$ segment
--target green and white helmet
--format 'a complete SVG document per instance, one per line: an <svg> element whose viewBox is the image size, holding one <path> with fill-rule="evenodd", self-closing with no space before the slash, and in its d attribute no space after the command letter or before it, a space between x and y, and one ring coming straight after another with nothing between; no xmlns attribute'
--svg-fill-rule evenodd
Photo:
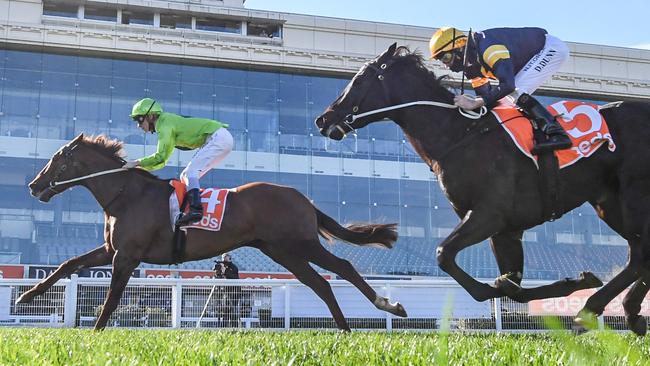
<svg viewBox="0 0 650 366"><path fill-rule="evenodd" d="M163 111L161 105L152 98L144 98L137 102L133 105L132 110L130 117L134 118L138 116L144 116L148 114L161 114Z"/></svg>

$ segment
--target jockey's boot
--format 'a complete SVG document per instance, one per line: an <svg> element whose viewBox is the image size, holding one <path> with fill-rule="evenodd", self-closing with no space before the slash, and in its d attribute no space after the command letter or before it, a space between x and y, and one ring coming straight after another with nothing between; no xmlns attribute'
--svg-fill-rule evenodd
<svg viewBox="0 0 650 366"><path fill-rule="evenodd" d="M203 208L201 203L201 199L199 189L194 188L187 191L187 195L189 203L189 212L185 214L176 221L176 226L188 225L200 221L202 217L203 213Z"/></svg>
<svg viewBox="0 0 650 366"><path fill-rule="evenodd" d="M516 104L528 117L534 121L537 126L547 137L546 141L542 142L537 142L531 152L536 155L547 151L568 149L572 147L572 143L569 137L563 128L555 118L555 117L534 98L528 94L524 93L517 100Z"/></svg>

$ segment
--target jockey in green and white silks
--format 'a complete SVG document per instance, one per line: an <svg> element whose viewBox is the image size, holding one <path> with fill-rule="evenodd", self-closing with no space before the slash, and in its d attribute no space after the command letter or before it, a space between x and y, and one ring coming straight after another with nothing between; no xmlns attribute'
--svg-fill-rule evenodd
<svg viewBox="0 0 650 366"><path fill-rule="evenodd" d="M200 220L202 216L202 208L199 191L199 179L211 169L215 167L233 150L233 138L227 129L228 125L214 120L201 118L185 117L170 113L163 112L161 105L151 98L146 98L139 101L133 106L131 116L145 132L158 133L157 151L152 155L128 162L123 167L128 168L139 167L149 171L160 169L165 166L174 149L191 150L198 149L185 169L181 172L180 177L187 187L190 211L176 222L180 225L186 225Z"/></svg>

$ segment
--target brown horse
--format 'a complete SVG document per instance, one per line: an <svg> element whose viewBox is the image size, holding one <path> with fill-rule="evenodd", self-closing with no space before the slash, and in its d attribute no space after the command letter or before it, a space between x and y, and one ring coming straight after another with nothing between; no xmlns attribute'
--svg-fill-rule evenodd
<svg viewBox="0 0 650 366"><path fill-rule="evenodd" d="M173 231L170 223L168 199L173 190L168 182L140 169L120 169L125 162L122 157L122 143L105 137L88 138L81 134L54 154L48 163L29 185L32 194L44 203L73 185L82 185L92 193L105 212L104 244L83 255L66 260L58 269L19 298L16 303L27 303L46 291L59 279L83 268L112 264L113 275L103 308L94 329L103 329L112 313L116 308L132 272L140 263L167 264L174 263L172 248ZM312 289L327 305L339 329L349 331L349 327L327 281L310 266L310 262L335 273L353 284L379 309L405 318L406 312L400 303L391 304L388 299L380 296L367 284L348 261L337 257L322 247L318 235L330 240L334 238L359 245L379 245L390 249L397 238L396 224L351 225L345 228L319 210L305 197L293 188L266 183L256 182L237 187L229 196L221 231L188 230L186 247L182 255L184 261L206 259L243 246L255 247L289 270L303 283Z"/></svg>
<svg viewBox="0 0 650 366"><path fill-rule="evenodd" d="M545 222L544 202L537 169L528 158L523 156L491 112L479 119L467 119L453 105L454 94L425 66L421 56L394 44L378 57L364 65L350 82L345 90L315 121L322 134L339 141L348 133L385 118L392 120L401 128L422 159L437 176L444 191L462 221L437 247L437 263L478 301L506 295L517 301L526 302L536 299L564 296L581 289L600 287L602 283L595 275L585 272L576 279L567 279L536 288L520 288L524 264L522 241L523 231ZM639 315L641 301L650 289L650 165L646 164L650 157L650 103L624 102L599 109L617 146L615 153L600 147L593 155L559 171L560 215L588 202L595 208L600 218L629 242L629 259L624 269L587 301L577 321L582 323L585 315L602 314L607 304L627 287L634 283L623 302L628 325L636 334L645 334L647 330L646 319ZM497 279L494 287L473 278L456 263L456 256L462 250L486 239L490 240L502 276Z"/></svg>

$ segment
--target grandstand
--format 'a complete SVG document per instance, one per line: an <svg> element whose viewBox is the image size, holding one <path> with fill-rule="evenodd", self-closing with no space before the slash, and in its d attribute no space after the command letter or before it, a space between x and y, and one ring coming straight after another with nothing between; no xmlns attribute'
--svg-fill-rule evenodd
<svg viewBox="0 0 650 366"><path fill-rule="evenodd" d="M194 0L152 1L0 0L4 13L0 57L0 194L0 262L56 265L103 243L103 214L92 196L83 189L68 190L46 205L29 196L26 186L56 150L79 133L104 134L124 141L128 158L138 158L155 150L156 136L142 133L128 118L133 102L143 97L153 97L169 112L223 120L235 138L235 149L220 169L201 178L205 186L231 187L254 181L266 181L293 186L339 222L397 222L400 226L400 239L392 250L356 247L341 243L323 244L334 253L351 261L361 273L445 276L437 267L435 249L459 221L434 178L395 123L376 123L337 143L320 136L312 120L340 93L362 64L394 42L426 52L433 28L311 16L247 9L241 0ZM586 205L566 214L563 218L528 231L525 236L526 279L555 279L572 276L583 270L597 271L604 279L626 261L626 243L600 220ZM545 105L566 97L600 103L618 99L649 100L650 51L571 43L571 62L537 92ZM499 273L488 242L461 251L457 262L475 277L494 278ZM243 271L281 272L285 270L254 248L237 249L234 260ZM158 175L165 178L177 177L192 154L178 151ZM179 268L211 270L211 259L183 264ZM439 75L448 73L435 62L426 65Z"/></svg>
<svg viewBox="0 0 650 366"><path fill-rule="evenodd" d="M552 245L529 242L524 243L525 260L525 279L554 280L566 277L574 277L581 271L593 271L604 279L608 279L614 269L624 266L627 256L627 246L615 245L569 244L556 243ZM334 244L322 243L326 248L336 255L349 260L361 273L371 275L383 274L423 276L447 276L436 265L436 241L428 242L421 238L401 237L392 250L355 246L339 242ZM103 226L99 224L69 224L55 227L50 223L36 223L36 239L38 243L38 260L33 264L58 264L73 256L81 254L94 248L103 240ZM484 242L461 251L457 259L460 266L474 276L482 278L494 278L500 274L488 242ZM244 247L234 251L235 262L242 271L273 272L285 272L286 270L256 249ZM213 264L211 259L185 263L173 267L185 269L210 270ZM141 264L143 268L167 268L167 266ZM604 268L613 270L603 272Z"/></svg>

